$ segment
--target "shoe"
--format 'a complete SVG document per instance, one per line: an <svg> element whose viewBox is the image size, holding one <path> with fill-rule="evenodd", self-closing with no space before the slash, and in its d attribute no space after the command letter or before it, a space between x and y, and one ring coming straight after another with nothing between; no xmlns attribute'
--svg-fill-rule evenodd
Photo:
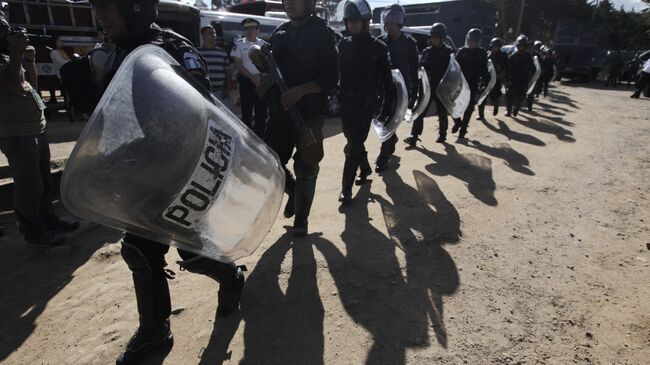
<svg viewBox="0 0 650 365"><path fill-rule="evenodd" d="M461 132L458 136L458 140L465 140L466 138L466 132Z"/></svg>
<svg viewBox="0 0 650 365"><path fill-rule="evenodd" d="M497 116L498 114L499 108L495 106L493 110L493 116Z"/></svg>
<svg viewBox="0 0 650 365"><path fill-rule="evenodd" d="M339 196L339 197L338 201L342 203L343 205L347 205L352 199L352 193L350 188L343 188Z"/></svg>
<svg viewBox="0 0 650 365"><path fill-rule="evenodd" d="M375 171L376 173L380 173L386 170L388 163L388 159L385 160L381 159L383 160L379 160L376 162Z"/></svg>
<svg viewBox="0 0 650 365"><path fill-rule="evenodd" d="M636 93L632 95L631 94L630 98L637 99L641 98L640 97L640 94L636 94Z"/></svg>
<svg viewBox="0 0 650 365"><path fill-rule="evenodd" d="M239 308L242 290L244 285L244 273L245 267L239 266L241 267L237 267L237 284L232 287L225 287L221 284L218 294L218 298L217 317L225 317L227 316Z"/></svg>
<svg viewBox="0 0 650 365"><path fill-rule="evenodd" d="M444 143L446 140L446 136L444 135L440 135L435 142L438 143Z"/></svg>
<svg viewBox="0 0 650 365"><path fill-rule="evenodd" d="M121 354L116 361L116 365L120 365L141 364L147 355L151 354L154 350L171 348L173 345L173 336L170 327L169 319L166 319L158 328L151 330L144 330L139 328L131 338L127 344L125 351Z"/></svg>
<svg viewBox="0 0 650 365"><path fill-rule="evenodd" d="M54 222L48 223L46 228L49 232L56 233L63 233L70 232L74 231L78 229L80 225L78 221L72 219L64 218L59 218Z"/></svg>
<svg viewBox="0 0 650 365"><path fill-rule="evenodd" d="M295 212L295 208L294 193L290 193L287 202L285 206L283 214L285 218L290 218L294 216Z"/></svg>
<svg viewBox="0 0 650 365"><path fill-rule="evenodd" d="M355 180L355 184L358 186L362 185L366 183L368 179L368 176L372 173L370 172L361 172L357 178Z"/></svg>
<svg viewBox="0 0 650 365"><path fill-rule="evenodd" d="M474 119L479 120L485 120L485 117L483 115L479 115Z"/></svg>
<svg viewBox="0 0 650 365"><path fill-rule="evenodd" d="M419 139L417 136L414 136L412 135L404 139L404 141L408 146L412 148L416 146L416 144Z"/></svg>
<svg viewBox="0 0 650 365"><path fill-rule="evenodd" d="M307 236L308 232L308 222L305 218L304 220L296 218L294 221L293 232L293 236L298 238Z"/></svg>
<svg viewBox="0 0 650 365"><path fill-rule="evenodd" d="M507 117L512 117L512 113L510 112L508 112L504 115Z"/></svg>
<svg viewBox="0 0 650 365"><path fill-rule="evenodd" d="M58 233L50 232L46 231L35 235L26 235L25 238L29 246L38 247L48 248L55 247L61 245L65 241L66 237L65 235Z"/></svg>
<svg viewBox="0 0 650 365"><path fill-rule="evenodd" d="M460 128L460 123L454 123L454 125L451 130L452 135L453 134L457 132Z"/></svg>

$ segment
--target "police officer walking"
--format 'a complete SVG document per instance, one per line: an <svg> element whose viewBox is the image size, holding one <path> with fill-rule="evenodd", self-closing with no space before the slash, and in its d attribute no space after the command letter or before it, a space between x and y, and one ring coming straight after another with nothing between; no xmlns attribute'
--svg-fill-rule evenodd
<svg viewBox="0 0 650 365"><path fill-rule="evenodd" d="M139 316L139 327L126 346L125 350L116 361L117 364L140 364L146 356L153 351L171 347L174 342L170 327L171 302L167 279L173 278L171 270L166 270L165 254L169 251L169 246L141 237L128 232L123 239L121 254L132 273ZM180 64L209 92L210 86L206 64L190 41L171 31L163 30L154 23L157 13L157 0L91 0L98 21L114 41L116 46L107 63L107 72L104 85L108 85L117 70L128 54L140 45L151 44L159 46L168 52ZM182 270L203 274L220 283L218 302L217 315L225 316L238 309L241 292L244 282L243 272L232 263L224 263L198 256L182 250L177 250L182 259L179 263Z"/></svg>
<svg viewBox="0 0 650 365"><path fill-rule="evenodd" d="M493 105L493 116L498 115L499 105L499 100L502 95L502 86L506 81L506 77L508 70L508 56L501 49L503 42L500 38L493 38L490 43L490 50L488 53L488 57L492 62L497 78L494 86L489 95L489 98ZM477 118L479 120L484 120L485 118L484 114L485 106L487 102L487 98L479 107L479 114Z"/></svg>
<svg viewBox="0 0 650 365"><path fill-rule="evenodd" d="M339 78L338 57L335 34L325 21L315 14L315 0L283 0L283 6L290 20L277 27L270 39L271 47L275 60L290 90L282 94L278 88L273 88L270 93L269 108L269 120L265 137L266 143L276 151L285 170L286 176L285 191L289 196L284 212L286 218L294 217L294 228L293 233L297 238L308 234L308 219L314 197L320 162L324 156L322 130L328 95L336 87ZM288 111L294 104L317 140L310 144L302 143ZM295 179L286 166L293 155Z"/></svg>
<svg viewBox="0 0 650 365"><path fill-rule="evenodd" d="M511 54L509 58L509 65L507 77L508 81L507 99L507 112L506 116L512 116L516 117L521 108L523 101L526 97L530 81L535 73L535 67L531 53L528 52L528 38L524 35L519 35L516 41L516 45L517 49L515 53Z"/></svg>
<svg viewBox="0 0 650 365"><path fill-rule="evenodd" d="M344 204L351 202L352 188L358 168L360 172L356 182L360 185L366 182L367 176L371 173L371 169L364 144L369 132L371 121L377 110L377 100L383 100L379 113L379 120L386 122L390 116L389 107L392 103L395 89L392 82L390 58L387 46L381 41L373 37L369 32L369 23L372 17L370 6L366 0L348 0L344 8L344 19L348 36L339 42L339 64L341 76L341 89L340 96L342 128L347 141L344 151L346 157L343 171L342 190L338 200Z"/></svg>
<svg viewBox="0 0 650 365"><path fill-rule="evenodd" d="M487 53L480 46L482 35L481 29L473 28L468 31L466 38L466 45L457 51L457 59L463 73L471 91L471 97L470 102L462 118L454 121L455 123L452 129L452 133L459 131L458 139L465 139L469 123L479 96L479 86L481 83L486 84L489 80L489 72L487 66Z"/></svg>
<svg viewBox="0 0 650 365"><path fill-rule="evenodd" d="M548 48L544 48L543 51L544 51L541 62L540 86L536 92L537 96L542 93L545 98L548 94L549 84L552 80L554 74L555 66L555 61L553 57L552 50Z"/></svg>
<svg viewBox="0 0 650 365"><path fill-rule="evenodd" d="M441 143L445 143L448 127L448 111L442 103L436 93L436 89L445 73L449 64L450 57L454 52L452 48L448 46L443 42L447 35L446 25L439 23L434 23L430 30L430 46L424 49L420 60L420 64L425 70L429 79L431 89L431 101L429 107L435 105L439 123L439 135L436 142ZM423 131L423 118L418 118L413 123L411 135L404 140L413 148Z"/></svg>
<svg viewBox="0 0 650 365"><path fill-rule="evenodd" d="M527 108L529 112L533 109L535 98L539 93L538 91L541 87L541 79L538 79L535 84L532 92L527 95ZM544 44L540 41L535 41L533 45L529 46L528 50L533 58L537 57L538 61L541 65L542 58L541 53L541 49ZM534 60L532 65L535 65Z"/></svg>
<svg viewBox="0 0 650 365"><path fill-rule="evenodd" d="M401 31L405 20L405 11L403 7L397 4L392 4L383 9L381 16L387 34L378 38L387 45L390 53L390 57L393 67L399 69L404 79L409 99L409 107L412 108L416 101L418 90L418 56L417 43L414 38L406 34ZM395 146L398 140L397 134L395 134L382 144L379 156L377 157L375 171L380 172L384 171L387 167L390 157L395 151ZM423 116L418 118L422 124Z"/></svg>
<svg viewBox="0 0 650 365"><path fill-rule="evenodd" d="M268 113L268 107L265 101L255 93L255 88L260 85L261 76L260 72L251 61L249 54L251 47L255 45L261 46L267 43L258 37L259 31L259 21L252 18L246 18L241 23L245 32L245 37L235 41L231 54L234 60L235 66L238 72L237 80L239 85L242 117L242 121L248 126L255 131L258 136L263 137L266 126L266 122ZM253 110L254 112L255 123L253 126Z"/></svg>

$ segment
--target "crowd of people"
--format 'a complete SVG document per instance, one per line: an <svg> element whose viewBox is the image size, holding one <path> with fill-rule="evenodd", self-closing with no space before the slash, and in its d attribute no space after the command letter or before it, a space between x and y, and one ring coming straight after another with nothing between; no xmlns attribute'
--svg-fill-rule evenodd
<svg viewBox="0 0 650 365"><path fill-rule="evenodd" d="M187 39L155 25L157 0L91 0L97 19L110 40L99 43L93 70L94 87L106 88L128 54L141 45L152 44L162 47L204 87L218 99L227 102L236 80L241 100L241 120L277 153L286 175L285 191L288 197L283 216L294 219L293 232L297 238L309 234L308 223L321 162L325 154L323 147L323 124L328 97L338 85L343 133L347 141L339 201L343 204L351 204L353 184L363 185L372 171L365 145L373 119L388 124L397 93L391 70L399 69L406 87L409 107L413 108L421 91L418 73L421 67L426 71L432 97L428 106L438 118L438 143L446 143L451 111L436 90L453 60L457 60L469 88L470 103L460 117L452 119L451 131L461 142L466 139L474 111L478 107L478 119L484 119L488 99L496 116L505 87L507 116L516 117L524 105L531 111L536 97L547 95L549 82L554 78L555 54L540 42L532 42L523 34L516 39L516 51L509 55L502 51L503 39L491 39L489 50L481 48L483 34L477 27L468 31L465 45L457 51L446 44L447 30L443 23L432 24L429 45L419 56L416 41L402 31L406 15L403 7L394 3L383 10L382 19L386 35L376 38L368 31L373 12L366 0L349 0L344 9L346 36L340 41L324 20L315 15L315 0L284 0L283 4L289 20L274 31L268 43L259 38L259 24L254 18L242 21L244 37L236 41L230 55L225 50L212 26L201 28L202 46L196 49ZM11 34L6 45L2 44L0 108L13 112L0 114L0 148L8 157L15 183L15 206L20 228L28 242L48 247L62 243L59 233L76 229L78 222L58 218L51 206L48 145L45 130L44 106L38 95L33 53L24 34ZM170 246L127 232L122 242L122 256L132 273L139 316L139 327L118 359L117 364L136 364L154 350L171 346L173 342L169 319L171 308L168 281L171 277L164 257ZM243 269L230 262L221 262L179 250L181 268L190 272L203 274L220 283L217 315L227 316L238 308L244 281ZM270 47L288 85L286 93L273 88L264 99L255 92L263 79L266 65L256 58L253 50L266 45ZM373 170L379 174L387 169L399 138L395 135L383 142ZM302 143L288 112L295 107L315 138L315 143ZM410 135L403 140L410 147L416 146L423 131L425 112L414 120ZM479 96L491 79L488 60L492 63L496 77L495 84L485 101L479 104ZM3 17L3 31L7 33L10 28ZM293 158L293 173L287 166Z"/></svg>

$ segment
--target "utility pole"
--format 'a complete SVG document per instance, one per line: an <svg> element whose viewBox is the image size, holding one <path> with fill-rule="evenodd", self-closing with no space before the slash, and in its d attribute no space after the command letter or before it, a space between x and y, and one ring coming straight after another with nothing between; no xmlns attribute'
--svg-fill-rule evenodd
<svg viewBox="0 0 650 365"><path fill-rule="evenodd" d="M526 4L526 0L521 0L521 6L520 11L517 28L516 35L514 36L518 36L520 34L521 30L522 23L523 21L524 11Z"/></svg>

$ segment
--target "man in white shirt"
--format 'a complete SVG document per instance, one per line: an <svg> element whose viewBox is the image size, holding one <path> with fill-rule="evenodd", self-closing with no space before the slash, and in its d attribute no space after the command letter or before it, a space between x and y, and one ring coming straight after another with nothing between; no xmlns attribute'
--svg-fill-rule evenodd
<svg viewBox="0 0 650 365"><path fill-rule="evenodd" d="M649 59L644 63L637 89L636 92L630 97L638 99L643 91L650 85L650 59Z"/></svg>
<svg viewBox="0 0 650 365"><path fill-rule="evenodd" d="M259 97L255 92L255 88L260 84L261 76L259 71L252 62L249 56L249 50L253 45L263 46L266 42L258 37L259 31L259 21L248 17L241 22L245 32L245 37L235 41L231 54L234 60L235 67L239 73L237 79L239 84L242 115L242 121L248 126L255 131L258 136L263 137L266 126L266 120L268 111L266 102ZM255 117L255 122L253 126L253 110Z"/></svg>

